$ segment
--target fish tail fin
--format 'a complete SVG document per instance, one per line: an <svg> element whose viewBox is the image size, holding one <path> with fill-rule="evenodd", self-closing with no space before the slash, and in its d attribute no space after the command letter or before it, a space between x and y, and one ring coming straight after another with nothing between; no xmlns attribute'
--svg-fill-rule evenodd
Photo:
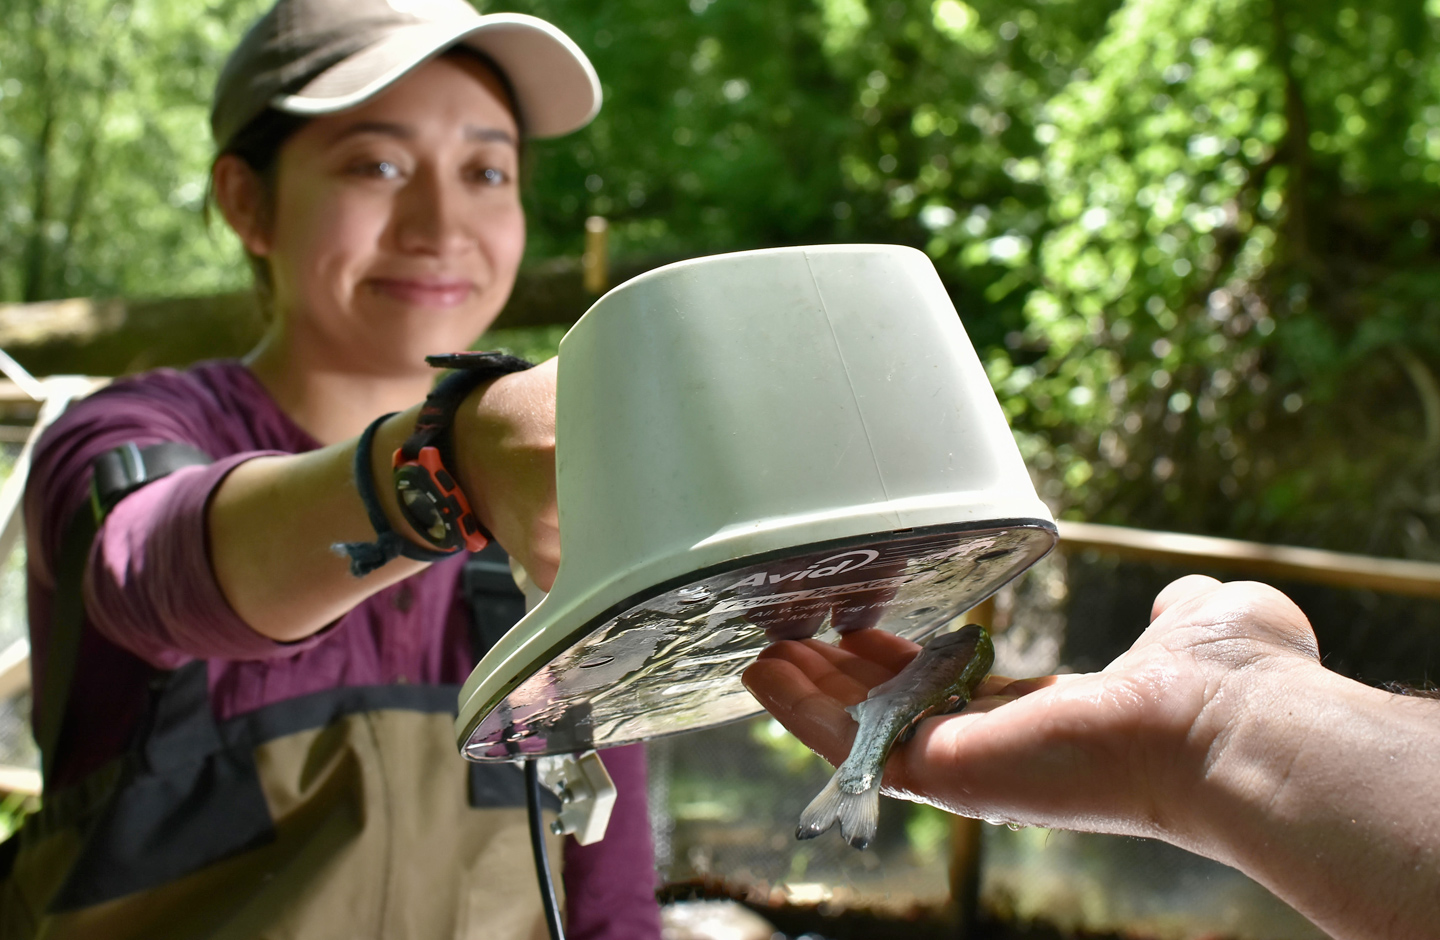
<svg viewBox="0 0 1440 940"><path fill-rule="evenodd" d="M864 849L874 838L878 829L879 786L873 786L858 793L848 793L841 790L838 783L839 775L838 770L801 814L796 834L798 839L813 838L828 830L838 821L842 836L855 848Z"/></svg>

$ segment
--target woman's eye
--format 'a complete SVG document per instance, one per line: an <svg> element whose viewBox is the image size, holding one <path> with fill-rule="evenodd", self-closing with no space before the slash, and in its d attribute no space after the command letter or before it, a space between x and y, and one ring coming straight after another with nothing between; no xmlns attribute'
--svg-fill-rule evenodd
<svg viewBox="0 0 1440 940"><path fill-rule="evenodd" d="M487 167L482 170L477 170L471 175L474 181L485 186L501 186L508 182L510 177L505 171L492 167Z"/></svg>
<svg viewBox="0 0 1440 940"><path fill-rule="evenodd" d="M390 161L363 161L356 164L352 167L352 171L359 175L389 180L398 178L400 174L399 167Z"/></svg>

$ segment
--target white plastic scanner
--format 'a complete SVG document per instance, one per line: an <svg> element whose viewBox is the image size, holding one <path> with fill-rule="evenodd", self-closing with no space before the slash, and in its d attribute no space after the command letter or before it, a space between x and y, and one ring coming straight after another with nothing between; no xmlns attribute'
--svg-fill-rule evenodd
<svg viewBox="0 0 1440 940"><path fill-rule="evenodd" d="M940 630L1042 556L1055 542L1053 518L1038 498L984 370L928 257L910 248L866 245L789 248L721 255L670 265L634 279L607 294L570 330L560 345L556 433L562 564L551 593L486 655L463 689L456 733L470 759L495 760L608 746L744 717L759 708L738 681L741 670L772 640L877 627L918 639Z"/></svg>

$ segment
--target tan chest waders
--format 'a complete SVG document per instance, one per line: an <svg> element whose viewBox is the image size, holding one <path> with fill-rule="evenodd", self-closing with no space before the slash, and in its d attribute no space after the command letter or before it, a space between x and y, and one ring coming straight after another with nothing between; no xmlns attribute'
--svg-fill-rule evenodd
<svg viewBox="0 0 1440 940"><path fill-rule="evenodd" d="M43 793L42 807L0 850L0 940L59 940L324 938L539 938L545 930L527 834L523 775L516 767L466 764L452 743L456 685L347 686L281 701L224 721L216 721L210 703L206 663L198 660L172 672L153 670L149 710L127 753L77 783ZM86 643L105 642L84 619L80 586L96 522L82 509L63 542L36 735L48 773L76 732L63 721L75 668ZM475 555L465 580L475 617L474 646L480 652L523 614L523 598L510 582L487 575L505 562ZM205 457L160 445L143 449L142 483Z"/></svg>

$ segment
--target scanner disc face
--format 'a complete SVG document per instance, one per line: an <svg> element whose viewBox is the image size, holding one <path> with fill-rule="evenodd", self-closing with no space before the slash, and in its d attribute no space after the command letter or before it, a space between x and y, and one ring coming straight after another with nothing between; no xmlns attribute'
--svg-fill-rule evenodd
<svg viewBox="0 0 1440 940"><path fill-rule="evenodd" d="M721 570L702 571L681 583L662 586L585 625L557 651L534 663L527 676L485 714L469 735L463 752L470 760L489 761L602 748L720 724L759 713L760 707L741 683L740 674L770 642L815 636L832 641L853 630L874 626L920 642L968 610L1041 558L1055 544L1055 530L1049 522L1021 520L1010 523L987 523L985 528L936 527L801 547L781 554L743 558Z"/></svg>

